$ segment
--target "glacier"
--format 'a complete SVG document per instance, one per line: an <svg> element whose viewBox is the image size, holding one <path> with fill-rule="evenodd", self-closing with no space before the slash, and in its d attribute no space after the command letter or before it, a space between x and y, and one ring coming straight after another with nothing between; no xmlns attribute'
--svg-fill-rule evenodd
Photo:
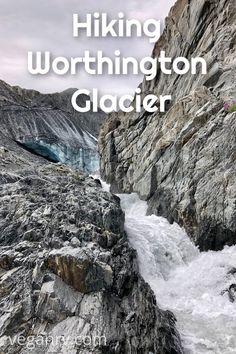
<svg viewBox="0 0 236 354"><path fill-rule="evenodd" d="M0 80L0 129L3 135L13 140L21 146L32 153L39 155L53 162L58 162L89 173L93 173L99 170L99 156L97 148L97 139L100 127L105 118L105 114L100 110L96 113L91 111L83 114L80 114L74 111L71 105L71 95L77 89L70 89L60 93L50 94L42 94L36 91L30 90L25 90L18 87L12 87L6 83ZM84 95L80 97L82 106L89 97Z"/></svg>
<svg viewBox="0 0 236 354"><path fill-rule="evenodd" d="M88 173L92 173L99 170L99 156L96 150L96 143L94 143L94 148L90 147L74 146L66 145L62 143L49 143L43 140L39 139L34 139L36 140L26 141L19 144L34 154L44 157L52 162L65 164L70 167L84 171Z"/></svg>

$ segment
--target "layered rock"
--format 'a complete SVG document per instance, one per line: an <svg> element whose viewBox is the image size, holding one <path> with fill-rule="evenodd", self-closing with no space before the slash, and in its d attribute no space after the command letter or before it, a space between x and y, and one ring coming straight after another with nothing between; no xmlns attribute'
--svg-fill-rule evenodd
<svg viewBox="0 0 236 354"><path fill-rule="evenodd" d="M214 249L219 250L225 245L236 244L236 192L235 167L236 145L236 113L224 111L224 102L236 98L236 66L235 55L236 33L236 9L234 0L204 0L196 1L178 0L167 17L164 32L154 48L153 56L158 57L161 50L165 50L167 57L186 57L189 61L193 57L203 57L209 66L207 75L196 74L176 75L164 75L159 68L155 79L151 81L144 80L141 86L143 96L152 93L159 97L162 93L172 95L172 101L165 113L157 113L151 114L147 112L124 114L120 112L112 114L104 126L100 136L101 174L103 178L111 183L113 192L126 192L136 191L144 199L148 201L149 212L164 216L171 222L175 221L184 227L189 235L202 250Z"/></svg>
<svg viewBox="0 0 236 354"><path fill-rule="evenodd" d="M0 352L5 354L24 353L44 354L49 353L75 354L104 353L115 354L182 353L180 339L175 329L175 318L170 312L161 310L157 307L154 295L150 288L139 275L137 264L136 253L129 245L124 230L124 215L120 207L119 198L103 191L99 181L89 177L80 172L61 165L52 164L26 151L13 141L0 133L0 273Z"/></svg>
<svg viewBox="0 0 236 354"><path fill-rule="evenodd" d="M76 112L72 107L71 100L73 89L67 90L61 93L49 94L40 94L39 92L31 90L25 90L18 87L12 87L0 80L0 128L3 133L13 139L27 149L34 153L45 157L54 162L61 162L68 165L90 173L98 170L99 166L97 148L97 137L101 123L103 122L105 115L101 110L97 113L90 112L82 114ZM90 98L85 95L81 97L81 106Z"/></svg>

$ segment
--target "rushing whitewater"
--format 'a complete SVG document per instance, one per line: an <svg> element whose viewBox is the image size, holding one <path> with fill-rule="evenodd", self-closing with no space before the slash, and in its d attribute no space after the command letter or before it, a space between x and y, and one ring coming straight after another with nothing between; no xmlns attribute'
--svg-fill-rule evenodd
<svg viewBox="0 0 236 354"><path fill-rule="evenodd" d="M140 200L136 194L120 194L121 204L126 216L126 221L125 225L131 245L137 250L139 261L140 271L145 280L149 283L156 295L158 303L162 308L171 310L178 320L177 325L182 338L186 354L236 354L236 303L230 302L227 290L231 284L236 283L236 247L227 247L219 252L212 252L200 253L190 240L184 231L176 224L170 225L166 219L152 215L146 217L147 206L146 202ZM107 190L107 185L103 185Z"/></svg>

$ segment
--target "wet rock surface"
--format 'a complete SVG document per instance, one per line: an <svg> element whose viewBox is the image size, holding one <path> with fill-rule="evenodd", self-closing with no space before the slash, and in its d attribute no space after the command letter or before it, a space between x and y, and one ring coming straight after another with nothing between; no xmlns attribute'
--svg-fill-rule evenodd
<svg viewBox="0 0 236 354"><path fill-rule="evenodd" d="M206 60L208 67L208 75L195 75L187 74L183 76L175 74L165 75L158 70L156 78L151 81L145 81L140 85L143 96L152 93L158 96L162 94L172 94L172 101L165 114L155 113L150 115L146 112L125 114L120 112L111 115L101 131L100 138L101 172L104 179L111 183L113 192L137 192L141 198L148 201L149 212L166 217L171 222L175 221L185 228L188 234L202 250L218 250L236 243L236 183L235 174L236 138L236 112L225 112L223 103L236 97L235 77L236 9L234 0L208 0L192 1L178 0L166 20L166 26L163 34L153 49L153 56L158 57L161 50L165 50L166 56L174 58L183 56L189 59L199 56Z"/></svg>
<svg viewBox="0 0 236 354"><path fill-rule="evenodd" d="M159 309L152 291L139 275L137 263L136 252L129 246L124 229L124 217L118 198L102 190L100 182L80 172L58 164L53 164L31 154L0 133L1 142L0 155L0 341L0 353L8 354L23 353L45 354L54 353L87 354L92 353L149 354L182 353L180 339L175 328L175 319L172 313Z"/></svg>

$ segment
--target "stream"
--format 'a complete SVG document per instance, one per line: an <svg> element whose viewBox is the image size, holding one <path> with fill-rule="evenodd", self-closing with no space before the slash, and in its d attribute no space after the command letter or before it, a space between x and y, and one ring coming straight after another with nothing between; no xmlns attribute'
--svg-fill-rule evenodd
<svg viewBox="0 0 236 354"><path fill-rule="evenodd" d="M137 194L120 194L121 204L126 216L125 226L131 246L137 250L140 271L143 277L149 284L155 293L158 305L163 309L169 309L174 313L177 319L177 327L181 336L186 354L236 354L236 302L230 302L228 292L224 292L231 284L236 283L236 246L226 247L221 251L216 252L210 251L200 253L196 246L192 243L186 233L176 224L171 224L164 218L153 215L146 217L147 203L140 200Z"/></svg>
<svg viewBox="0 0 236 354"><path fill-rule="evenodd" d="M185 354L236 354L236 302L231 302L227 290L231 285L236 283L236 246L226 247L221 251L199 252L198 248L193 244L183 229L176 224L170 224L165 218L152 215L147 217L147 203L140 200L136 193L130 194L119 194L122 209L125 213L125 227L131 246L137 250L140 273L153 290L160 308L172 311L177 319L177 327L182 339ZM103 190L109 191L109 185L102 181ZM231 294L236 297L236 291Z"/></svg>

